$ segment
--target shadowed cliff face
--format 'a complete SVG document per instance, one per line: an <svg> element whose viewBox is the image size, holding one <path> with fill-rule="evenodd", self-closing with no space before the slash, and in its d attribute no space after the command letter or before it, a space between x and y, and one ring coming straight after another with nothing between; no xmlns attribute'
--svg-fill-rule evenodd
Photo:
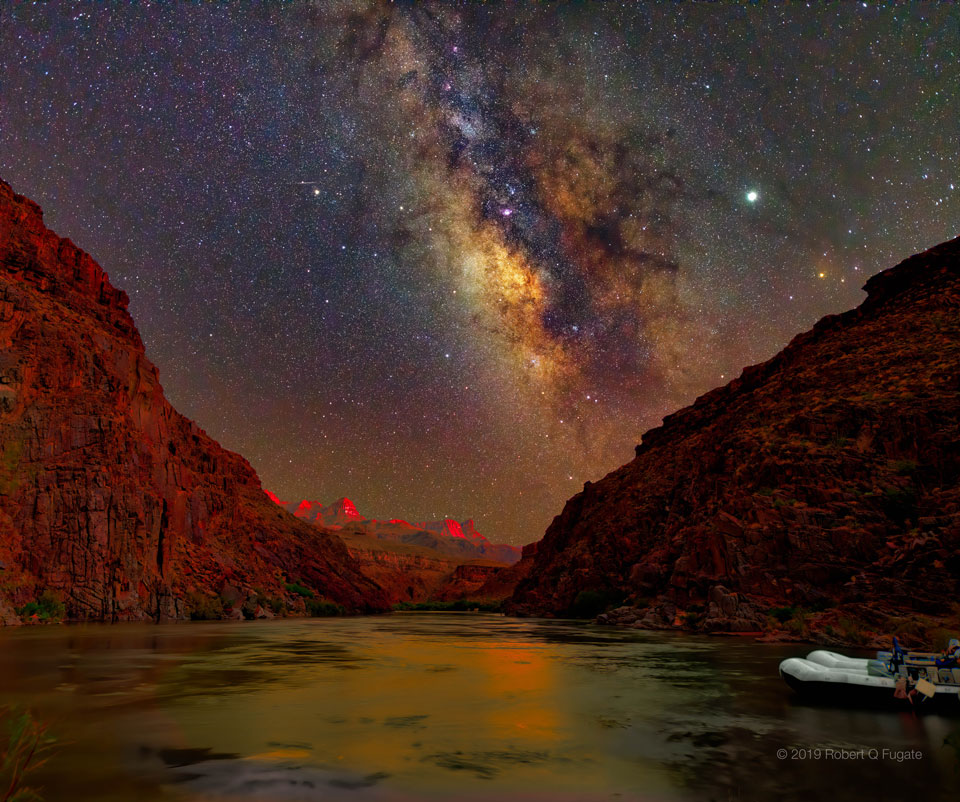
<svg viewBox="0 0 960 802"><path fill-rule="evenodd" d="M458 557L421 545L379 538L363 533L337 531L337 536L341 537L363 573L383 589L391 603L409 602L418 603L469 600L488 603L501 601L511 595L517 581L510 579L513 566L491 560Z"/></svg>
<svg viewBox="0 0 960 802"><path fill-rule="evenodd" d="M256 588L261 594L283 596L285 578L296 580L351 609L380 609L387 603L380 588L361 574L340 540L287 514L267 498L253 469L242 457L224 449L168 404L127 307L127 295L115 288L91 257L44 227L40 208L0 181L0 617L10 619L8 604L21 605L49 589L65 600L70 617L102 620L187 617L196 598L217 596L228 586L233 597Z"/></svg>
<svg viewBox="0 0 960 802"><path fill-rule="evenodd" d="M573 497L549 527L512 599L513 610L530 613L562 614L570 611L582 590L611 605L624 600L638 609L625 616L643 626L683 626L714 630L750 630L770 627L769 608L787 605L810 613L798 627L836 626L847 613L868 630L887 631L902 617L954 615L960 563L960 238L916 256L868 280L864 304L852 311L823 319L768 362L745 369L738 379L705 395L644 436L635 459Z"/></svg>

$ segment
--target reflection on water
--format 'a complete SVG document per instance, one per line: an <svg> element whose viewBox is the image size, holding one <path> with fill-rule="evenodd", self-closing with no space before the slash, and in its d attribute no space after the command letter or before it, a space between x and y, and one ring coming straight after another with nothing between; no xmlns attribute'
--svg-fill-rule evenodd
<svg viewBox="0 0 960 802"><path fill-rule="evenodd" d="M38 778L51 802L270 800L619 800L893 798L957 796L956 755L942 744L960 722L934 717L799 706L777 676L777 662L797 649L756 645L748 640L623 631L583 624L464 614L397 614L383 617L205 624L50 627L0 631L0 704L24 703L48 723L63 744ZM879 750L881 758L790 758L798 749ZM920 756L896 759L914 749Z"/></svg>

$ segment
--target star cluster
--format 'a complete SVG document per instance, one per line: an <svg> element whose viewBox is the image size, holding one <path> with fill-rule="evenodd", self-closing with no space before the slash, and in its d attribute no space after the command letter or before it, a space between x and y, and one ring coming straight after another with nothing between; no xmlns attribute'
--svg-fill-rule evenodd
<svg viewBox="0 0 960 802"><path fill-rule="evenodd" d="M0 11L0 176L45 207L48 224L93 254L132 298L131 308L172 403L251 461L267 486L285 498L350 496L367 516L408 518L469 517L491 538L518 543L536 539L573 491L629 459L642 433L673 410L770 355L819 317L858 304L866 277L908 255L960 233L960 121L960 12L949 6L821 6L400 4L326 2L268 6L13 4Z"/></svg>

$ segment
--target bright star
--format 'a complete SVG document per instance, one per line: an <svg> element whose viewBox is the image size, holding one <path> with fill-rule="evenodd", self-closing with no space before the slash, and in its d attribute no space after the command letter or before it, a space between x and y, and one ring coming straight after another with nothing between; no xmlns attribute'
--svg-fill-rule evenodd
<svg viewBox="0 0 960 802"><path fill-rule="evenodd" d="M751 190L746 193L746 198L749 203L755 203L758 199L759 195L757 191Z"/></svg>
<svg viewBox="0 0 960 802"><path fill-rule="evenodd" d="M319 188L314 188L313 191L314 196L319 196L320 194L320 192Z"/></svg>

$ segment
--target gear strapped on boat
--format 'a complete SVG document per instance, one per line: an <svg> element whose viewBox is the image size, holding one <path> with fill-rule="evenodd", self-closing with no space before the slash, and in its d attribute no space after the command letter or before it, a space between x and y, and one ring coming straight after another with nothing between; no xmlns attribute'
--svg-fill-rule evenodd
<svg viewBox="0 0 960 802"><path fill-rule="evenodd" d="M780 675L795 691L808 698L851 704L864 703L895 706L910 704L916 709L954 707L960 709L960 640L952 639L942 653L905 651L895 636L891 651L878 651L875 658L854 658L824 650L817 650L802 658L788 658L780 664Z"/></svg>

